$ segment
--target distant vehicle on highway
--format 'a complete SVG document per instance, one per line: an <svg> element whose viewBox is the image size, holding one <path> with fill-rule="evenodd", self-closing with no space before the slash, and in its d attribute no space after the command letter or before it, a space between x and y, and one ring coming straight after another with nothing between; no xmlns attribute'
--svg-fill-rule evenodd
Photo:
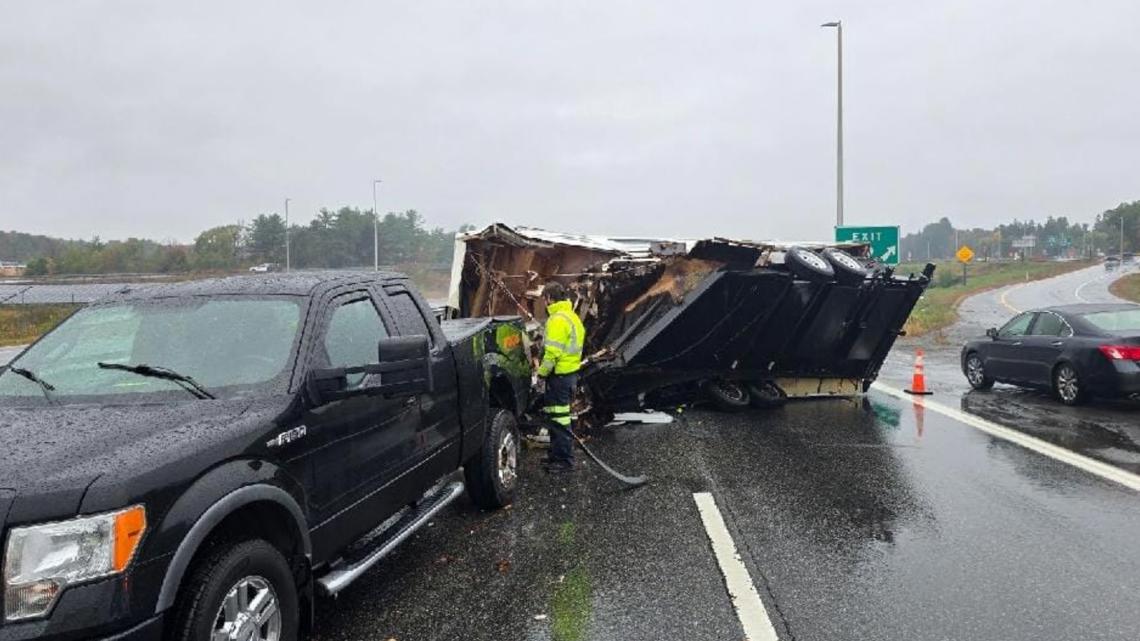
<svg viewBox="0 0 1140 641"><path fill-rule="evenodd" d="M1130 252L1123 252L1121 260L1122 264L1130 265L1135 262L1135 257L1134 253Z"/></svg>
<svg viewBox="0 0 1140 641"><path fill-rule="evenodd" d="M1105 270L1108 272L1114 271L1119 268L1120 264L1120 259L1115 256L1107 256L1104 261Z"/></svg>
<svg viewBox="0 0 1140 641"><path fill-rule="evenodd" d="M249 268L250 273L266 273L273 272L278 270L278 266L273 263L264 263L256 265Z"/></svg>
<svg viewBox="0 0 1140 641"><path fill-rule="evenodd" d="M1001 328L987 330L987 338L968 342L962 349L961 366L971 386L978 390L990 389L995 382L1051 390L1064 405L1077 405L1094 396L1109 397L1134 397L1140 394L1140 304L1087 304L1059 306L1024 312L1016 316Z"/></svg>

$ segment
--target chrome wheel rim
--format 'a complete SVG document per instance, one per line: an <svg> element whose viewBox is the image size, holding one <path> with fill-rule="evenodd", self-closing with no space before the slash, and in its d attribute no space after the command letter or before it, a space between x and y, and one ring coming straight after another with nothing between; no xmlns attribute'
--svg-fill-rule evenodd
<svg viewBox="0 0 1140 641"><path fill-rule="evenodd" d="M509 489L513 487L517 478L517 462L518 446L513 434L509 431L504 431L498 452L498 474L500 483L504 489Z"/></svg>
<svg viewBox="0 0 1140 641"><path fill-rule="evenodd" d="M967 361L967 376L970 383L976 386L982 384L984 377L983 365L980 358L976 356L972 356Z"/></svg>
<svg viewBox="0 0 1140 641"><path fill-rule="evenodd" d="M818 270L825 272L829 270L830 266L825 259L813 252L801 249L797 251L797 255L806 263Z"/></svg>
<svg viewBox="0 0 1140 641"><path fill-rule="evenodd" d="M1064 401L1071 402L1077 398L1079 391L1079 386L1076 373L1072 368L1065 366L1058 371L1057 378L1057 385L1058 393Z"/></svg>
<svg viewBox="0 0 1140 641"><path fill-rule="evenodd" d="M211 641L279 641L281 637L282 617L278 598L270 583L260 576L249 576L238 581L226 594L216 616Z"/></svg>
<svg viewBox="0 0 1140 641"><path fill-rule="evenodd" d="M830 253L832 259L842 264L850 269L858 271L863 271L864 267L850 255L840 250L836 250Z"/></svg>

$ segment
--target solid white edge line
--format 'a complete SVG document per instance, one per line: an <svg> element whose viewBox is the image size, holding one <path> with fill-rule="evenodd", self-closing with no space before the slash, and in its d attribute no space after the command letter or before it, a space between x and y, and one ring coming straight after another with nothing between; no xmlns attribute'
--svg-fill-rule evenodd
<svg viewBox="0 0 1140 641"><path fill-rule="evenodd" d="M710 493L702 492L692 494L725 582L727 590L739 620L744 630L747 641L778 641L778 637L765 609L753 582L740 556L713 497Z"/></svg>
<svg viewBox="0 0 1140 641"><path fill-rule="evenodd" d="M942 404L925 397L912 396L898 389L877 381L870 388L906 401L912 401L955 420L993 436L1018 445L1101 478L1124 486L1132 490L1140 492L1140 476L1042 440Z"/></svg>

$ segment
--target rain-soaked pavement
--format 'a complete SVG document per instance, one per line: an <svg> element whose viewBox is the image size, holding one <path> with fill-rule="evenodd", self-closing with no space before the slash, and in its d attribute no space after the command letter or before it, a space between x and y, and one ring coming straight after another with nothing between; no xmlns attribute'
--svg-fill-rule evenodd
<svg viewBox="0 0 1140 641"><path fill-rule="evenodd" d="M695 409L669 425L620 427L593 440L599 454L620 468L651 475L651 485L626 491L590 463L575 478L549 477L537 470L538 451L524 457L523 492L513 509L481 514L461 500L362 581L320 609L318 639L742 639L743 634L692 497L696 491L713 495L781 639L1134 639L1140 624L1140 539L1140 498L1132 491L902 401L872 391L867 400L793 403L780 410L729 415Z"/></svg>

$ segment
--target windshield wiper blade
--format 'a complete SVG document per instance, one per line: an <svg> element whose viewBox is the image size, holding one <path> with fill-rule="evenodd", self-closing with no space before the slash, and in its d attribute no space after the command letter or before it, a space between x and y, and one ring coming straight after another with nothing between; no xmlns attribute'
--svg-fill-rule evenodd
<svg viewBox="0 0 1140 641"><path fill-rule="evenodd" d="M9 367L7 370L37 384L40 388L45 398L50 402L55 402L52 393L56 388L42 379L32 371L21 367Z"/></svg>
<svg viewBox="0 0 1140 641"><path fill-rule="evenodd" d="M102 362L97 362L97 366L102 369L121 370L147 377L157 378L174 382L187 391L199 398L206 399L215 399L216 397L189 375L181 374L170 369L146 364L134 364L136 365Z"/></svg>

